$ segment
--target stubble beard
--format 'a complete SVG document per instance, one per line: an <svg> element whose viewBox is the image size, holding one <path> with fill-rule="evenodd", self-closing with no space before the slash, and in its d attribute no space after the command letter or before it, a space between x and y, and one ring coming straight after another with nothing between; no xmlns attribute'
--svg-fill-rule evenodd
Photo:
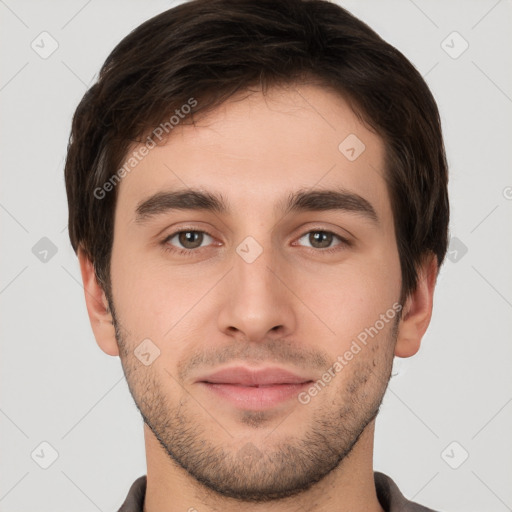
<svg viewBox="0 0 512 512"><path fill-rule="evenodd" d="M352 360L353 368L349 380L339 376L341 388L333 395L331 390L324 390L307 405L297 403L297 407L313 407L308 427L299 435L280 436L279 429L293 425L293 413L267 437L267 443L247 442L235 447L234 437L222 427L222 418L215 419L215 411L208 412L184 390L178 403L171 403L167 393L148 366L144 368L127 347L133 346L122 336L112 303L111 310L123 368L131 394L144 421L172 461L182 468L209 491L217 495L245 502L260 503L278 500L297 495L309 489L339 467L351 452L365 430L377 415L390 378L393 357L391 349L396 341L398 320L389 331L386 339L372 340L373 345L364 348L372 353L365 359ZM259 438L258 430L274 420L272 411L240 411L239 422L254 429ZM376 343L384 343L387 349L378 351ZM337 385L335 379L328 386Z"/></svg>

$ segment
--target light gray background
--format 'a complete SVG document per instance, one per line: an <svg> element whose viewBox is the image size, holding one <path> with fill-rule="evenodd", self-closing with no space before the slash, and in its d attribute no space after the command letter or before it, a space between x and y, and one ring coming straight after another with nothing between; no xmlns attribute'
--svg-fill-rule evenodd
<svg viewBox="0 0 512 512"><path fill-rule="evenodd" d="M45 1L0 0L0 45L1 169L0 212L2 243L0 271L1 341L0 376L0 512L117 511L134 479L146 472L141 420L126 386L119 359L105 355L96 345L87 317L77 258L69 245L63 167L71 118L77 104L115 44L139 23L176 4L164 1L89 0ZM441 511L512 511L512 390L510 374L512 358L512 248L510 225L512 214L512 175L510 171L512 136L512 102L511 49L512 3L506 0L442 1L413 0L367 1L340 1L406 55L424 75L440 106L451 173L452 247L438 282L433 320L419 353L409 360L398 360L377 424L375 468L392 476L406 496ZM45 60L30 46L46 30L60 46ZM51 240L58 252L45 258L38 243L43 236ZM48 442L60 455L47 470L38 465L50 461L51 451L40 442ZM451 32L455 30L470 46L456 59L465 42ZM45 39L44 47L48 50L52 41Z"/></svg>

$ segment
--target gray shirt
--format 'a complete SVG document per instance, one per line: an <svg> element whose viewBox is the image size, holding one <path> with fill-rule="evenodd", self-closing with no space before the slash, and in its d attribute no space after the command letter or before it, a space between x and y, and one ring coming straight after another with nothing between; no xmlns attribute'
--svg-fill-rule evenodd
<svg viewBox="0 0 512 512"><path fill-rule="evenodd" d="M374 472L374 476L378 500L383 508L387 512L435 512L433 509L427 508L406 499L402 494L393 480L385 474L378 472ZM146 488L146 476L141 476L133 483L125 500L118 512L143 512L143 506Z"/></svg>

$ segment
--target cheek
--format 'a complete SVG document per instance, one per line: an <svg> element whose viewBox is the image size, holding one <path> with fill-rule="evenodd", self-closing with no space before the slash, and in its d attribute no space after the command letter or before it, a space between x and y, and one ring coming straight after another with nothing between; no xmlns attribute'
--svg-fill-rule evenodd
<svg viewBox="0 0 512 512"><path fill-rule="evenodd" d="M218 280L218 274L212 269L206 271L184 265L172 268L161 259L155 260L143 254L126 256L113 251L112 266L112 279L114 300L119 319L125 323L132 344L149 337L163 350L172 346L172 352L179 348L178 341L198 328L197 315L204 317L209 301L205 296Z"/></svg>
<svg viewBox="0 0 512 512"><path fill-rule="evenodd" d="M297 282L301 283L299 296L304 297L304 301L311 310L335 333L331 338L338 344L350 340L366 328L370 327L398 301L400 294L400 273L399 264L395 262L389 263L383 258L369 258L344 264L325 272L321 275L305 274Z"/></svg>
<svg viewBox="0 0 512 512"><path fill-rule="evenodd" d="M159 330L155 329L156 325L155 318L159 316L161 311L169 310L171 306L170 295L166 290L166 286L162 284L150 262L126 251L117 250L114 243L111 268L112 289L118 320L124 323L129 332L129 339L132 344L143 338L157 339Z"/></svg>

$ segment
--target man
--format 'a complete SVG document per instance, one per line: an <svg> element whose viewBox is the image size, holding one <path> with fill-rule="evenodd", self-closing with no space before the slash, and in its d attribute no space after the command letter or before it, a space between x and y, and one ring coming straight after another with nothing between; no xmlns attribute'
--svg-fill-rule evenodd
<svg viewBox="0 0 512 512"><path fill-rule="evenodd" d="M89 316L97 343L106 354L120 357L130 390L144 421L147 473L133 484L120 512L226 511L431 511L406 499L389 477L372 469L375 420L390 377L393 358L414 356L430 321L436 277L446 251L448 218L447 169L437 106L425 82L405 57L344 9L322 0L194 0L158 15L129 34L107 58L96 84L86 93L75 114L65 170L71 242L79 258Z"/></svg>

